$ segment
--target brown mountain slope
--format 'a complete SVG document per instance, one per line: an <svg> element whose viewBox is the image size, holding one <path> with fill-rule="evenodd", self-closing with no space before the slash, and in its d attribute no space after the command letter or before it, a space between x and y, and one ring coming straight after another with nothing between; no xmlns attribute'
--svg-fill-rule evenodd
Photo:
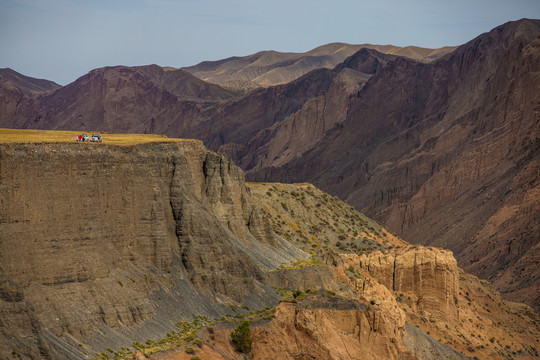
<svg viewBox="0 0 540 360"><path fill-rule="evenodd" d="M6 123L13 124L13 118L21 115L21 111L28 106L28 103L33 97L61 88L61 86L53 82L47 80L37 79L22 75L9 68L0 69L0 124Z"/></svg>
<svg viewBox="0 0 540 360"><path fill-rule="evenodd" d="M287 139L269 138L263 146L270 149L281 145L278 158L268 157L263 149L255 158L249 153L239 162L252 180L311 181L332 193L339 195L412 241L444 247L453 250L461 265L481 277L490 279L510 298L532 304L539 310L540 274L538 247L540 236L539 178L540 96L540 21L524 20L504 25L464 45L442 59L428 65L398 58L377 72L348 102L346 119L329 131L318 142L284 162L280 160L290 146L296 146L297 133L290 131ZM283 121L313 126L322 121L320 116L296 113Z"/></svg>
<svg viewBox="0 0 540 360"><path fill-rule="evenodd" d="M166 133L168 127L174 127L176 131L192 125L188 119L195 121L203 117L199 114L214 104L237 97L237 93L202 81L182 70L169 70L153 65L137 67L125 67L121 66L96 69L72 83L53 92L42 95L36 98L24 98L24 102L16 111L8 109L0 115L2 127L75 130L89 128L104 131L117 131L147 133Z"/></svg>
<svg viewBox="0 0 540 360"><path fill-rule="evenodd" d="M331 69L362 48L373 49L382 53L402 56L421 61L431 61L441 57L455 49L455 47L446 47L438 49L429 49L411 46L407 47L400 47L389 45L373 45L369 44L353 45L341 43L332 43L315 48L305 53L282 53L274 51L265 51L244 57L236 57L215 61L206 61L191 67L187 67L183 69L208 82L235 89L249 90L259 87L266 87L290 82L314 69L323 68Z"/></svg>
<svg viewBox="0 0 540 360"><path fill-rule="evenodd" d="M397 57L382 54L372 50L363 49L333 70L325 69L315 70L288 84L254 91L240 99L226 104L219 104L213 115L182 135L202 139L207 146L226 153L245 170L252 167L253 162L263 157L269 159L286 156L292 151L298 152L298 148L309 148L328 130L334 127L345 119L348 109L349 96L354 95L374 73ZM267 150L267 145L280 140L287 142L276 145L275 154ZM304 119L308 116L307 123L294 123L297 116ZM289 142L292 128L296 140Z"/></svg>
<svg viewBox="0 0 540 360"><path fill-rule="evenodd" d="M2 68L0 71L0 82L4 87L8 83L19 91L24 94L36 94L53 90L59 89L61 86L51 81L42 79L38 79L22 75L13 70L9 68Z"/></svg>

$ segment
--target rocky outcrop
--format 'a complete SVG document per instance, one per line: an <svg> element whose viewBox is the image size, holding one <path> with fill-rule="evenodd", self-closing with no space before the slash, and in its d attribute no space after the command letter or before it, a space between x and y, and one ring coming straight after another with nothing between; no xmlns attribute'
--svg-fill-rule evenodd
<svg viewBox="0 0 540 360"><path fill-rule="evenodd" d="M428 318L434 321L443 321L450 324L460 322L458 308L457 309L459 286L459 273L456 261L451 252L439 249L429 249L421 247L410 247L393 251L389 254L385 254L378 251L368 254L359 255L347 254L342 255L346 264L350 264L367 273L395 294L399 294L400 299L408 296L414 306L414 312L419 316Z"/></svg>
<svg viewBox="0 0 540 360"><path fill-rule="evenodd" d="M340 254L344 262L344 269L336 268L336 276L340 281L349 285L355 292L360 300L372 304L381 311L381 315L392 314L386 321L390 323L401 317L407 322L403 339L404 346L418 359L447 358L468 358L464 355L481 358L505 358L517 354L525 358L536 356L537 334L540 331L538 317L528 306L504 301L488 282L467 274L457 267L456 261L449 251L428 247L395 247L385 251L375 251L369 254ZM512 323L513 327L503 327L508 323Z"/></svg>
<svg viewBox="0 0 540 360"><path fill-rule="evenodd" d="M69 144L0 144L0 357L7 358L13 352L35 358L87 358L104 349L162 336L179 320L190 320L194 314L216 317L231 311L230 306L243 304L256 308L276 304L278 296L273 289L263 284L264 275L260 267L274 269L306 255L274 236L268 221L253 203L244 183L243 172L223 156L207 151L200 141L182 141L128 146ZM263 263L242 250L242 244L256 244L260 252L268 255Z"/></svg>
<svg viewBox="0 0 540 360"><path fill-rule="evenodd" d="M277 306L272 320L251 324L252 349L248 357L255 359L273 359L277 360L298 359L401 359L414 359L402 343L405 323L398 329L387 323L379 311L362 302L346 299L332 295L310 295L307 299L294 303L282 302ZM201 334L206 342L197 352L196 356L215 359L243 359L243 355L234 351L228 338L231 331L230 327L219 326L210 338L205 334ZM191 359L183 350L174 352L152 355L149 359L174 360Z"/></svg>
<svg viewBox="0 0 540 360"><path fill-rule="evenodd" d="M402 342L404 321L399 328L385 322L380 312L363 303L330 296L319 297L311 297L298 304L281 303L276 310L275 319L267 326L255 329L253 337L254 341L253 351L255 359L295 359L299 358L332 359L407 359L407 351Z"/></svg>

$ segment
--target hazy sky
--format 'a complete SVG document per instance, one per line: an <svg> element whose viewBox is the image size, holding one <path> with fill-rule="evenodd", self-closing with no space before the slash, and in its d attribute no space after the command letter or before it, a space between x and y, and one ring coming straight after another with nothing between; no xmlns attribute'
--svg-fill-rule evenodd
<svg viewBox="0 0 540 360"><path fill-rule="evenodd" d="M508 21L523 18L540 18L540 0L343 0L324 1L314 0L279 0L267 1L245 0L0 0L0 68L9 67L26 75L55 81L63 85L73 81L94 68L113 65L139 65L154 64L177 67L193 65L201 61L247 55L263 50L302 52L330 42L389 44L401 46L412 45L434 48L449 45L460 45L489 30Z"/></svg>

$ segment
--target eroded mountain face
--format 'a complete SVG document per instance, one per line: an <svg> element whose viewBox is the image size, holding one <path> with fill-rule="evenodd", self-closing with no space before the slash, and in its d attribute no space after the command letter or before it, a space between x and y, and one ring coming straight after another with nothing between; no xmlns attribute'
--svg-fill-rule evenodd
<svg viewBox="0 0 540 360"><path fill-rule="evenodd" d="M133 145L58 143L0 144L0 319L0 356L44 359L132 358L136 349L156 359L191 358L193 346L199 355L227 359L243 358L230 344L230 332L236 320L252 316L260 310L266 315L253 323L253 358L294 359L300 354L323 359L360 358L367 354L373 358L425 359L424 353L460 357L464 354L499 358L514 353L533 357L539 340L538 317L526 306L506 302L486 284L461 272L450 251L411 246L346 204L308 184L244 184L244 173L223 156L206 150L200 141L187 140ZM209 325L192 332L180 332L195 315Z"/></svg>
<svg viewBox="0 0 540 360"><path fill-rule="evenodd" d="M330 90L317 101L307 101L304 107L271 128L290 131L261 132L249 142L246 155L235 155L251 180L309 181L329 192L338 195L411 241L451 249L462 266L477 275L492 280L510 300L524 301L538 309L539 269L536 264L538 241L540 237L538 196L540 164L538 158L539 114L540 26L537 21L523 21L503 26L481 36L434 63L424 64L398 58L381 67L357 92L349 93L344 114L328 117L324 113L333 96ZM322 126L329 117L335 122L329 129ZM312 136L316 128L325 129Z"/></svg>
<svg viewBox="0 0 540 360"><path fill-rule="evenodd" d="M491 280L510 299L527 302L538 310L540 283L537 248L540 237L538 195L538 150L540 95L538 74L540 69L539 22L524 20L507 24L479 37L439 60L429 64L416 62L400 57L392 57L368 50L359 51L333 70L313 72L289 84L257 92L228 107L230 114L213 119L190 134L205 141L212 148L226 153L245 170L249 179L260 181L311 182L332 193L338 195L411 241L451 249L462 266L477 275ZM318 84L316 95L305 91L306 84ZM261 96L263 105L256 105Z"/></svg>

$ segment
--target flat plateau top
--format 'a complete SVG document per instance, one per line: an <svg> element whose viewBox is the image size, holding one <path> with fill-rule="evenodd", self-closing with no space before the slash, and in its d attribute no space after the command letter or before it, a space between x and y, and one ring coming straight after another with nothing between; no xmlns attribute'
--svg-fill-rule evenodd
<svg viewBox="0 0 540 360"><path fill-rule="evenodd" d="M5 143L77 143L76 136L80 134L86 134L90 137L95 134L102 136L102 144L93 144L97 146L103 144L126 145L133 145L145 143L162 142L183 142L200 141L198 140L169 138L164 135L148 134L118 134L99 132L67 131L35 130L9 129L4 129L0 128L0 144Z"/></svg>

